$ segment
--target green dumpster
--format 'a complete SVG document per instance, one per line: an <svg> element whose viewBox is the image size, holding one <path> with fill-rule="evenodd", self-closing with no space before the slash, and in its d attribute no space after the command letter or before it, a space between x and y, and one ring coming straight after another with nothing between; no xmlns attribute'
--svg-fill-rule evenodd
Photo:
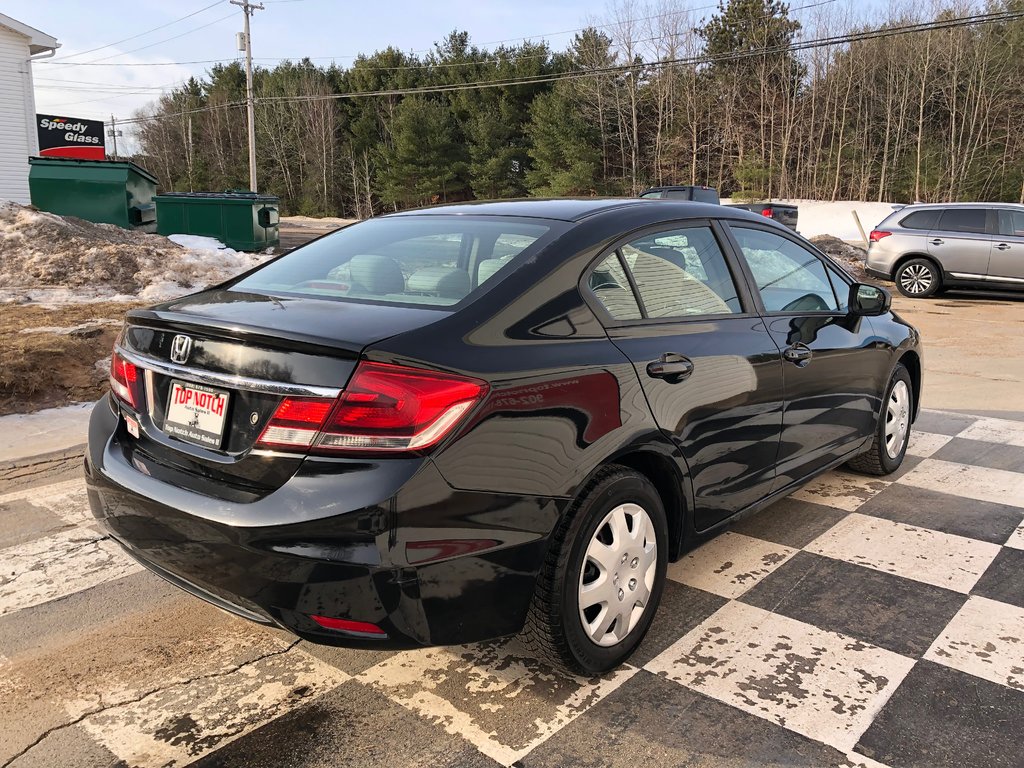
<svg viewBox="0 0 1024 768"><path fill-rule="evenodd" d="M230 191L222 193L192 192L177 192L163 193L156 196L158 234L162 235L181 234L200 235L214 237L235 250L255 251L277 246L279 242L279 198L246 191Z"/></svg>
<svg viewBox="0 0 1024 768"><path fill-rule="evenodd" d="M153 233L156 229L154 197L158 180L144 169L128 161L82 160L73 158L31 157L29 178L31 202L38 209L61 215L73 216L93 222L114 224L120 227Z"/></svg>

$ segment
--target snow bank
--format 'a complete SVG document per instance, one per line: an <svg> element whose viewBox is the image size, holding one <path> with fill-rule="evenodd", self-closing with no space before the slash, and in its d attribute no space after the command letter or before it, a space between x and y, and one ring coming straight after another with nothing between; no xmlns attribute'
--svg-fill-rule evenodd
<svg viewBox="0 0 1024 768"><path fill-rule="evenodd" d="M240 253L228 248L213 238L179 235L166 238L43 212L8 202L0 202L0 301L24 296L32 300L59 303L104 300L129 300L160 301L186 294L220 282L249 269L266 259L267 255Z"/></svg>
<svg viewBox="0 0 1024 768"><path fill-rule="evenodd" d="M822 235L831 235L842 240L862 242L862 238L852 214L856 210L866 234L893 212L895 204L858 201L839 201L829 202L806 200L777 200L799 206L798 231L805 237L810 238Z"/></svg>

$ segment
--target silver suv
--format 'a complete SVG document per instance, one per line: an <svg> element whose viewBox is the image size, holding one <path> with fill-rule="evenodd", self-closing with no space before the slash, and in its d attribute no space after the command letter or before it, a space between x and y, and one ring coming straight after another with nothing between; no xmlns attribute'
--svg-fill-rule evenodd
<svg viewBox="0 0 1024 768"><path fill-rule="evenodd" d="M867 274L895 282L899 291L906 296L917 298L931 296L943 288L967 287L997 288L1001 290L1024 290L1024 205L1005 203L950 203L906 206L892 213L871 232L867 261Z"/></svg>

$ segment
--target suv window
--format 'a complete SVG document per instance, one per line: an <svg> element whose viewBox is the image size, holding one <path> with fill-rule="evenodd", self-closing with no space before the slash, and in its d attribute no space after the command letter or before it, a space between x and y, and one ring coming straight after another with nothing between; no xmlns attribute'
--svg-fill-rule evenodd
<svg viewBox="0 0 1024 768"><path fill-rule="evenodd" d="M839 311L839 306L823 262L812 252L792 241L772 232L733 225L730 226L748 264L767 312Z"/></svg>
<svg viewBox="0 0 1024 768"><path fill-rule="evenodd" d="M742 309L736 288L722 251L710 227L688 227L640 237L619 249L631 272L647 317L656 319L679 318L691 316L741 313Z"/></svg>
<svg viewBox="0 0 1024 768"><path fill-rule="evenodd" d="M922 230L930 230L935 228L938 222L941 211L940 209L928 209L914 212L904 218L899 222L901 227L909 229Z"/></svg>
<svg viewBox="0 0 1024 768"><path fill-rule="evenodd" d="M986 233L987 229L986 225L987 213L985 209L975 208L952 208L943 210L937 229L944 231L971 233Z"/></svg>
<svg viewBox="0 0 1024 768"><path fill-rule="evenodd" d="M1003 235L1019 237L1024 237L1024 211L1008 210L998 210L999 230L999 234Z"/></svg>
<svg viewBox="0 0 1024 768"><path fill-rule="evenodd" d="M720 204L720 199L717 190L712 188L694 188L692 199L695 201L716 204Z"/></svg>

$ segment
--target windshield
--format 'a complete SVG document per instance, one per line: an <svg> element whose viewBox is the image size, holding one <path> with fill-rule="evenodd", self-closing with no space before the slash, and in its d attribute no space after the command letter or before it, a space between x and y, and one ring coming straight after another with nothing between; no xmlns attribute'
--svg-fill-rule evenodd
<svg viewBox="0 0 1024 768"><path fill-rule="evenodd" d="M504 278L513 259L526 251L536 252L552 239L552 222L512 217L485 217L425 215L377 218L356 224L313 242L264 266L231 286L233 290L257 292L306 295L327 298L440 307L453 306L477 292L483 284Z"/></svg>

